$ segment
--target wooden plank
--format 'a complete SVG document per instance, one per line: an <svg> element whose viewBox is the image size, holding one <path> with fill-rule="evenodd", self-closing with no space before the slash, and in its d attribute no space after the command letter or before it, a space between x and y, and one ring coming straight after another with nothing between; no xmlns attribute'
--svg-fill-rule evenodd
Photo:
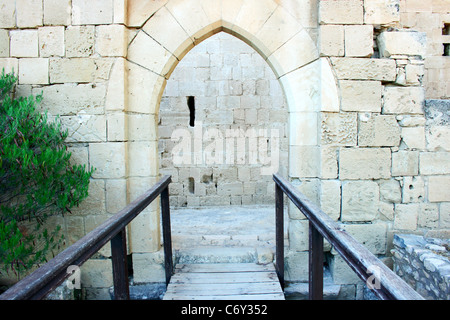
<svg viewBox="0 0 450 320"><path fill-rule="evenodd" d="M200 273L209 272L261 272L274 271L274 267L273 264L259 265L252 263L215 263L211 264L180 264L176 266L175 273L182 272L202 272Z"/></svg>
<svg viewBox="0 0 450 320"><path fill-rule="evenodd" d="M217 295L207 296L183 295L170 293L166 293L163 300L285 300L284 293L272 294L258 294L236 295L223 295L221 296Z"/></svg>
<svg viewBox="0 0 450 320"><path fill-rule="evenodd" d="M198 284L194 283L184 284L170 284L170 291L177 294L203 296L218 295L216 296L225 295L234 295L257 294L280 293L281 289L279 283L275 282L262 282L260 283L231 283L209 284Z"/></svg>
<svg viewBox="0 0 450 320"><path fill-rule="evenodd" d="M182 264L175 267L176 272L172 277L163 300L284 300L284 295L276 273L273 264L262 265L258 265L254 263L220 263L216 264Z"/></svg>
<svg viewBox="0 0 450 320"><path fill-rule="evenodd" d="M273 282L277 280L275 273L271 272L257 272L253 273L245 272L223 273L179 273L174 275L171 283L208 283L212 284L217 283L236 283L259 282Z"/></svg>

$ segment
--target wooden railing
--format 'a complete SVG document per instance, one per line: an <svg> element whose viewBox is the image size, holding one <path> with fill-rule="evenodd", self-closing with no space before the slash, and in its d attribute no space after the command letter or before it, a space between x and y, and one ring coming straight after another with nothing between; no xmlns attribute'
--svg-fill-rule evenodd
<svg viewBox="0 0 450 320"><path fill-rule="evenodd" d="M309 299L314 300L319 300L323 298L323 264L324 260L323 247L323 238L327 239L334 248L358 276L366 283L371 285L373 292L382 300L423 300L423 298L367 249L346 232L333 220L319 208L312 203L290 183L275 173L273 177L275 184L276 214L276 270L281 283L284 284L284 262L283 201L284 193L309 220Z"/></svg>
<svg viewBox="0 0 450 320"><path fill-rule="evenodd" d="M129 300L129 285L127 259L126 226L160 195L161 210L163 225L163 235L165 262L166 284L168 284L173 272L172 250L171 243L169 195L168 188L171 181L171 176L165 176L154 186L145 193L98 227L44 265L16 284L0 296L0 300L35 300L42 299L69 277L68 268L72 266L80 266L107 243L111 243L114 291L114 299L119 300Z"/></svg>

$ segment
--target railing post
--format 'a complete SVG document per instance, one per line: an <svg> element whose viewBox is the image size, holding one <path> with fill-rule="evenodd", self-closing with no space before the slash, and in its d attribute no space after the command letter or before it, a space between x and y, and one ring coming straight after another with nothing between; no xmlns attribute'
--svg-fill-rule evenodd
<svg viewBox="0 0 450 320"><path fill-rule="evenodd" d="M168 285L170 281L173 271L172 245L171 234L170 214L169 193L168 186L161 193L161 213L162 217L163 237L163 241L165 260L165 265L166 285Z"/></svg>
<svg viewBox="0 0 450 320"><path fill-rule="evenodd" d="M322 300L323 298L323 237L314 226L310 220L309 225L309 300Z"/></svg>
<svg viewBox="0 0 450 320"><path fill-rule="evenodd" d="M111 240L112 265L113 269L114 295L115 300L129 300L129 291L128 272L127 257L126 234L125 229L120 230Z"/></svg>
<svg viewBox="0 0 450 320"><path fill-rule="evenodd" d="M275 184L275 188L276 210L276 267L277 274L282 288L284 288L284 204L283 191L276 182Z"/></svg>

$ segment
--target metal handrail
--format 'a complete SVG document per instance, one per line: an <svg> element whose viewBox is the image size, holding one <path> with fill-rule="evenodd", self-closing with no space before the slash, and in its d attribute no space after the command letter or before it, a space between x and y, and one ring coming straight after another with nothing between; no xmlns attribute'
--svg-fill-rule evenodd
<svg viewBox="0 0 450 320"><path fill-rule="evenodd" d="M163 223L163 235L165 259L166 283L168 283L173 272L172 250L171 243L169 197L168 187L171 181L171 176L165 176L158 183L119 212L45 264L2 294L0 300L41 300L71 275L67 271L70 266L80 266L94 254L98 251L109 241L111 242L112 263L113 267L114 295L116 300L124 300L129 299L128 269L127 265L126 226L160 195L161 197L161 211Z"/></svg>
<svg viewBox="0 0 450 320"><path fill-rule="evenodd" d="M279 175L274 173L275 188L277 233L276 250L276 269L282 283L284 283L284 276L283 231L282 225L283 221L283 192L309 220L309 299L323 299L323 238L327 239L334 248L358 276L366 283L373 283L380 284L371 288L379 298L385 300L423 300L423 298L365 247L359 243L340 226L319 208L310 201L290 183Z"/></svg>

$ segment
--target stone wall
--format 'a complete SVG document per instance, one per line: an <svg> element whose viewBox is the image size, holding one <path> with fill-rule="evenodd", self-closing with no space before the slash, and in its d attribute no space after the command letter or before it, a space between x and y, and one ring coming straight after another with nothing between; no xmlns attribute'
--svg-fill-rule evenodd
<svg viewBox="0 0 450 320"><path fill-rule="evenodd" d="M413 288L426 299L431 300L450 300L450 263L449 259L450 255L450 245L449 240L430 238L426 238L421 236L408 234L400 234L394 236L394 247L393 251L394 263L394 271Z"/></svg>
<svg viewBox="0 0 450 320"><path fill-rule="evenodd" d="M450 19L450 10L448 1L442 0L427 0L423 1L400 1L400 27L415 30L425 33L427 38L427 49L425 55L425 61L424 68L421 72L423 76L423 81L425 85L426 95L426 99L446 99L450 98L450 64L449 51L450 35L449 31Z"/></svg>
<svg viewBox="0 0 450 320"><path fill-rule="evenodd" d="M249 44L270 67L284 94L288 129L283 127L288 155L280 167L281 173L375 254L384 259L389 256L394 232L445 233L450 227L450 169L448 103L429 98L448 97L442 84L446 83L448 57L435 57L434 43L448 41L442 30L448 21L445 1L385 0L347 0L329 1L307 0L162 0L152 1L130 0L5 0L0 7L0 68L16 72L19 78L17 95L44 93L42 108L59 117L69 132L70 147L75 162L97 167L90 186L90 197L72 214L51 222L62 224L69 246L153 185L167 166L167 157L160 158L158 146L166 148L171 129L164 131L164 124L174 113L164 117L164 111L179 107L183 109L181 118L186 121L186 96L194 96L199 107L212 97L198 92L184 92L179 105L171 105L171 91L189 51L214 34L224 31ZM128 227L129 250L133 263L134 279L137 283L163 281L162 258L158 202L151 206ZM305 271L307 252L307 223L300 212L289 205L289 247L286 252L287 279L296 281L308 278ZM271 106L268 115L243 106L244 94L239 99L241 114L219 113L219 101L236 96L237 92L224 95L231 87L219 87L215 101L217 121L242 121L247 128L255 122L287 124ZM98 296L112 285L109 247L105 247L97 257L87 262L83 268L83 284ZM188 194L199 191L199 197L177 199L178 204L200 204L201 198L207 191L194 181L209 175L191 172L189 168L189 174L177 172L174 188ZM334 281L356 291L359 281L332 249L326 244ZM232 203L246 203L245 197L232 198L241 189L248 167L231 174L239 184L225 188L226 181L217 181L217 199L223 195ZM261 183L258 188L263 196L271 187ZM206 114L196 120L209 120ZM437 23L427 24L428 18Z"/></svg>
<svg viewBox="0 0 450 320"><path fill-rule="evenodd" d="M161 102L160 111L159 139L161 174L171 174L173 182L170 189L172 206L187 207L231 205L274 204L274 195L271 172L278 172L287 175L288 149L287 131L288 127L288 112L283 92L273 72L261 56L248 45L232 36L224 33L220 33L204 41L189 52L177 66L167 83ZM186 137L191 145L187 163L175 163L173 152ZM209 146L219 144L219 149L212 151L224 153L210 160L204 155L198 162L195 156L197 152L196 140L201 144L201 149L206 151ZM259 137L254 141L259 145L262 141L266 148L255 148L257 161L250 159L249 152L252 148L248 130L254 130ZM195 98L195 126L190 125L190 113L187 102L189 95ZM177 129L189 135L180 140L173 138ZM277 153L271 154L271 143L276 143ZM263 168L270 168L272 164L275 168L266 175ZM230 130L237 131L238 135L227 135ZM245 140L241 145L238 136ZM246 152L241 151L242 146Z"/></svg>

